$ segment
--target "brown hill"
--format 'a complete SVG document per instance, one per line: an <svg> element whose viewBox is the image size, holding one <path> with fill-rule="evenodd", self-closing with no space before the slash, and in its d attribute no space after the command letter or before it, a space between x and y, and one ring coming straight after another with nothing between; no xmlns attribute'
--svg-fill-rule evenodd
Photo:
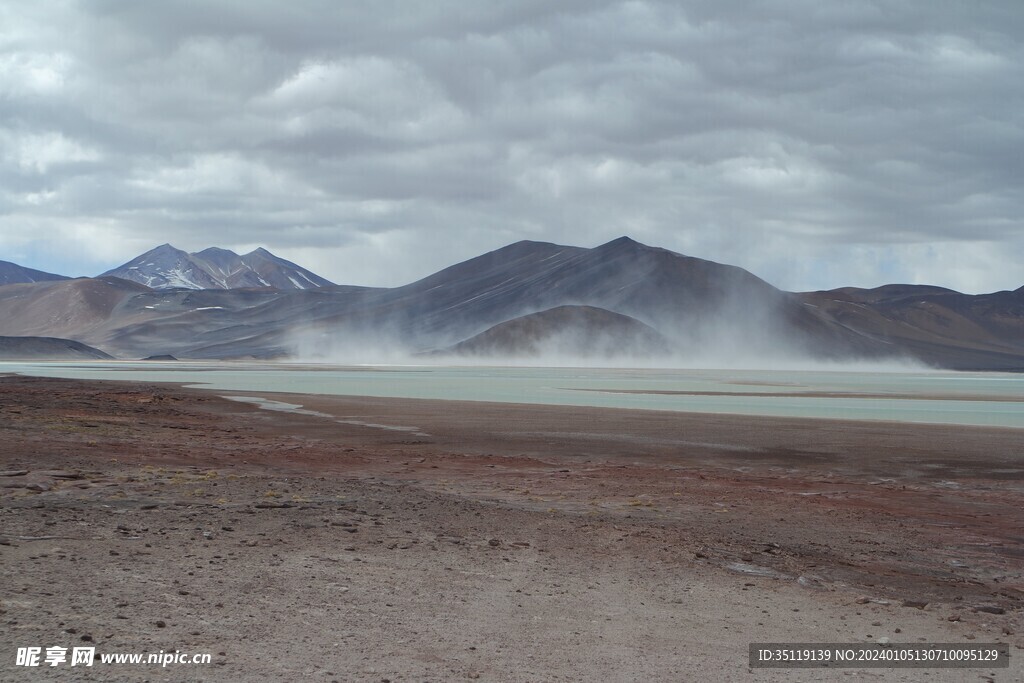
<svg viewBox="0 0 1024 683"><path fill-rule="evenodd" d="M447 353L463 356L506 358L510 357L529 358L550 355L560 358L608 358L646 358L667 356L671 349L670 343L661 333L633 318L596 307L567 305L523 316L504 322L447 349Z"/></svg>
<svg viewBox="0 0 1024 683"><path fill-rule="evenodd" d="M100 350L72 340L46 337L0 337L0 359L9 361L14 360L111 360L114 358Z"/></svg>

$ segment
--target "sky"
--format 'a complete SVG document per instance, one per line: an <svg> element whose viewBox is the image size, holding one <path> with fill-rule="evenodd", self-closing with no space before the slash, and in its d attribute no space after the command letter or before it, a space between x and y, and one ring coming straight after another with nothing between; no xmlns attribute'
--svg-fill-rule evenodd
<svg viewBox="0 0 1024 683"><path fill-rule="evenodd" d="M1020 0L688 2L564 0L398 2L113 0L28 2L0 0L0 259L67 275L96 275L164 242L192 252L214 245L243 252L262 246L341 284L395 286L521 239L591 247L623 235L681 253L743 267L781 288L798 291L901 282L935 284L973 293L1019 288L1024 282L1024 13Z"/></svg>

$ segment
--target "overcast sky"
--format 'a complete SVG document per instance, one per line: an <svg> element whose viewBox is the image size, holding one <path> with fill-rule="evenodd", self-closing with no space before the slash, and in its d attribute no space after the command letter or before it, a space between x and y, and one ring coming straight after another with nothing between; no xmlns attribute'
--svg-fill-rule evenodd
<svg viewBox="0 0 1024 683"><path fill-rule="evenodd" d="M95 275L165 241L190 252L214 245L244 252L261 245L341 284L397 285L523 238L592 247L624 234L641 242L744 267L785 290L906 282L939 284L972 293L1024 285L1024 6L1020 1L936 1L606 2L601 1L255 2L96 0L85 2L0 0L0 259L67 275Z"/></svg>

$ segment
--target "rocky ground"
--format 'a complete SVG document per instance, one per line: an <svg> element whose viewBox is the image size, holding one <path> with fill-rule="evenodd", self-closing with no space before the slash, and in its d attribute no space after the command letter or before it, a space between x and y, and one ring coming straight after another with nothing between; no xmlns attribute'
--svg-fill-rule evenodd
<svg viewBox="0 0 1024 683"><path fill-rule="evenodd" d="M0 642L0 680L626 681L1021 680L1024 524L1019 431L691 415L635 411L338 397L271 396L307 412L265 410L205 392L158 385L5 377L0 380ZM751 670L746 657L749 642L1010 642L1011 669L923 670ZM210 665L120 665L17 667L18 646L95 646L97 653L179 651L213 654Z"/></svg>

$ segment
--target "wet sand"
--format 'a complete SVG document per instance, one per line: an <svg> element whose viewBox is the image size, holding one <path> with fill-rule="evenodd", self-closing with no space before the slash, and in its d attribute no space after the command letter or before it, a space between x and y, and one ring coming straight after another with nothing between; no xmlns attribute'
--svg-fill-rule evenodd
<svg viewBox="0 0 1024 683"><path fill-rule="evenodd" d="M208 392L165 385L0 377L1 470L0 641L9 645L0 679L25 676L13 666L16 645L95 645L98 652L179 650L214 653L212 666L164 669L137 666L33 669L32 678L114 680L675 680L1020 680L1021 608L1024 604L1024 430L689 414L647 411L421 400L259 394L313 412L264 410ZM1012 669L791 671L748 669L748 642L875 642L884 637L893 642L1012 643Z"/></svg>

